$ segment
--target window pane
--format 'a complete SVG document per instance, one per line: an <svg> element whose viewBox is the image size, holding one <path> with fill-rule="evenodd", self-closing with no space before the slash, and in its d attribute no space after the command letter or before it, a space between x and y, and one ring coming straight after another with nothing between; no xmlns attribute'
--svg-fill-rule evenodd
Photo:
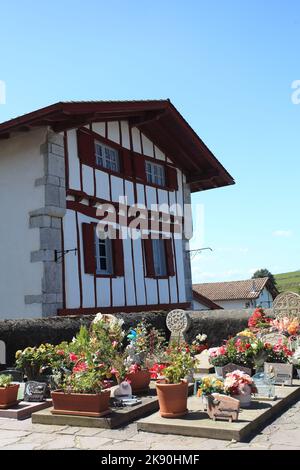
<svg viewBox="0 0 300 470"><path fill-rule="evenodd" d="M166 260L165 249L164 240L158 239L153 239L152 241L153 253L154 265L155 275L160 276L166 276L167 272L166 269Z"/></svg>

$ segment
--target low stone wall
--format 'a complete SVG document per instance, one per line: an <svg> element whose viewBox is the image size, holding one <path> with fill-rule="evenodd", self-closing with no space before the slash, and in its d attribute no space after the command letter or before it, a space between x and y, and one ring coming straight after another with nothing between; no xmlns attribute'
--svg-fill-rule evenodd
<svg viewBox="0 0 300 470"><path fill-rule="evenodd" d="M79 329L81 325L89 326L94 317L92 316L83 316L81 317L56 317L40 319L34 319L6 320L0 321L0 338L6 345L6 362L9 366L14 364L15 352L28 346L36 346L46 342L57 344L64 340L71 341ZM189 312L191 319L191 324L187 333L187 338L190 343L198 333L207 333L209 346L217 346L221 344L223 340L233 335L247 327L248 318L253 313L253 309L249 310L217 310L209 311ZM117 314L117 316L124 319L124 328L127 330L131 327L136 325L141 319L145 319L154 326L159 329L164 331L168 339L169 336L165 322L167 312L157 311L158 312L124 313Z"/></svg>

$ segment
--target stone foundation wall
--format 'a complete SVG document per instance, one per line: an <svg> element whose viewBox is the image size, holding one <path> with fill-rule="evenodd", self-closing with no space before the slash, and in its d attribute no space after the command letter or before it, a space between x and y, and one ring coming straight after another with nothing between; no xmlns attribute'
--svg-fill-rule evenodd
<svg viewBox="0 0 300 470"><path fill-rule="evenodd" d="M0 321L0 341L4 342L6 346L6 363L13 366L14 360L15 352L28 346L37 346L45 342L57 344L64 340L71 341L73 337L78 331L81 325L89 326L95 316L83 316L79 317L56 317L40 319L18 320L6 320ZM187 338L190 343L198 333L204 333L208 335L208 340L209 346L217 346L221 344L223 340L233 335L247 327L248 319L253 312L253 309L249 310L230 310L232 311L221 310L194 312L189 312L191 319L191 324L187 334ZM145 319L158 329L163 330L169 339L169 335L165 323L167 312L157 311L159 312L122 313L116 315L124 319L124 328L127 330L131 327L136 325L140 320Z"/></svg>

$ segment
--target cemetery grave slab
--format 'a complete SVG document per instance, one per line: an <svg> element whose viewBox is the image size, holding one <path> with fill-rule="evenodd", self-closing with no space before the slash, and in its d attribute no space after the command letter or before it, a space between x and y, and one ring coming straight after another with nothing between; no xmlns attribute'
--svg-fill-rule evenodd
<svg viewBox="0 0 300 470"><path fill-rule="evenodd" d="M10 418L19 420L26 419L31 417L33 413L51 407L52 403L52 400L47 400L43 402L28 402L22 401L18 402L15 406L5 409L0 409L0 418Z"/></svg>
<svg viewBox="0 0 300 470"><path fill-rule="evenodd" d="M155 412L159 409L158 401L155 388L155 382L151 382L150 388L148 396L142 395L138 397L142 400L141 404L119 408L112 407L112 412L106 416L100 417L92 417L75 415L53 414L53 408L43 410L33 414L32 417L32 423L46 424L51 425L62 425L82 427L87 427L111 429L124 426L131 422ZM189 394L193 393L194 384L189 384Z"/></svg>
<svg viewBox="0 0 300 470"><path fill-rule="evenodd" d="M158 412L137 422L137 430L155 433L180 435L214 439L244 441L250 436L258 432L267 424L269 420L275 417L300 398L300 380L294 380L293 386L276 386L275 389L277 399L273 401L261 400L256 400L252 402L250 408L240 410L239 418L237 422L230 422L223 420L214 421L208 418L207 413L202 411L202 400L194 396L188 399L188 406L189 412L185 417L178 419L172 419L162 418Z"/></svg>

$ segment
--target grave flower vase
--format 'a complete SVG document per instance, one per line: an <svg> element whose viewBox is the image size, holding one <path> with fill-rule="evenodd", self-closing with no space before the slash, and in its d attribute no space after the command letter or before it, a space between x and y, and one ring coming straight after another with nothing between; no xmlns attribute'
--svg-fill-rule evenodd
<svg viewBox="0 0 300 470"><path fill-rule="evenodd" d="M233 398L237 399L240 403L240 407L243 408L249 408L251 405L251 388L249 385L245 384L242 391L238 395L234 395Z"/></svg>
<svg viewBox="0 0 300 470"><path fill-rule="evenodd" d="M0 408L5 409L16 404L17 403L17 399L19 387L19 384L12 384L7 387L0 387Z"/></svg>
<svg viewBox="0 0 300 470"><path fill-rule="evenodd" d="M149 370L147 369L143 369L136 372L132 372L126 375L126 381L127 379L130 383L132 389L132 393L134 394L138 394L147 392L149 388L151 378L151 374Z"/></svg>
<svg viewBox="0 0 300 470"><path fill-rule="evenodd" d="M54 414L75 415L84 416L100 417L109 413L110 395L110 390L103 390L102 392L97 394L65 393L61 391L57 391L51 392L51 395L53 403L53 409L51 412Z"/></svg>
<svg viewBox="0 0 300 470"><path fill-rule="evenodd" d="M184 416L188 412L187 407L188 389L188 385L187 381L183 381L178 384L169 384L165 382L161 381L157 381L156 386L158 399L159 401L160 415L165 418L176 418Z"/></svg>

